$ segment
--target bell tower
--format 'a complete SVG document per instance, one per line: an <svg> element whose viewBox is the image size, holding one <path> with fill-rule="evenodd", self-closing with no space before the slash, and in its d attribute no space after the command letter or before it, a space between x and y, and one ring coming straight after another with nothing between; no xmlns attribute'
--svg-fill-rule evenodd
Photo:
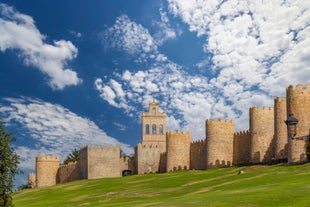
<svg viewBox="0 0 310 207"><path fill-rule="evenodd" d="M166 142L166 113L164 112L159 112L159 107L157 102L154 101L149 104L149 111L147 112L142 112L142 142Z"/></svg>
<svg viewBox="0 0 310 207"><path fill-rule="evenodd" d="M142 112L142 138L141 142L137 144L135 151L136 156L136 160L135 160L137 172L139 174L161 172L166 172L166 112L159 112L159 107L157 102L154 101L149 103L149 108L148 112Z"/></svg>

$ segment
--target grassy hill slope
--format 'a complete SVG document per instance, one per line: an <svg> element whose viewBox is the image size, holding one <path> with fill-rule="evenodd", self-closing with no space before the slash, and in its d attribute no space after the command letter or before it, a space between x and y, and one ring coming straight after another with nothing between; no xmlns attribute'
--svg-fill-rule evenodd
<svg viewBox="0 0 310 207"><path fill-rule="evenodd" d="M255 207L260 206L279 206L310 207L310 163L291 166L261 166L237 167L218 169L213 169L205 171L181 171L172 173L139 175L119 178L110 178L91 180L85 180L62 184L53 187L24 190L14 193L14 202L16 207L64 207L89 206L93 207L98 206L161 206L210 206L214 207L221 206ZM244 174L238 174L239 170L244 170Z"/></svg>

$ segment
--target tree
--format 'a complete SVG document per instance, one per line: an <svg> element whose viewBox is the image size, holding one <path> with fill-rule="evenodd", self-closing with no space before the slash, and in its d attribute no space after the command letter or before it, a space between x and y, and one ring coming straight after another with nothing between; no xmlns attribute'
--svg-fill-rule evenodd
<svg viewBox="0 0 310 207"><path fill-rule="evenodd" d="M18 167L19 161L19 157L12 146L11 147L11 142L13 142L17 140L10 134L5 131L4 126L4 122L0 121L0 206L3 207L9 207L13 206L12 198L11 194L13 190L14 185L13 183L15 175L22 173L22 172Z"/></svg>
<svg viewBox="0 0 310 207"><path fill-rule="evenodd" d="M77 162L79 159L79 151L76 149L74 149L67 157L64 161L63 164L65 165L70 163L71 162Z"/></svg>

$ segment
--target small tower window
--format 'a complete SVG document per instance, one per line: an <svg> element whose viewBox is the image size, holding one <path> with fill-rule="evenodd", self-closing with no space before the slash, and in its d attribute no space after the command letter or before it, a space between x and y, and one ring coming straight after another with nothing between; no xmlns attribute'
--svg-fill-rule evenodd
<svg viewBox="0 0 310 207"><path fill-rule="evenodd" d="M152 126L152 134L156 134L156 125L154 123Z"/></svg>
<svg viewBox="0 0 310 207"><path fill-rule="evenodd" d="M149 124L146 124L145 129L146 134L147 134L151 133L149 131Z"/></svg>
<svg viewBox="0 0 310 207"><path fill-rule="evenodd" d="M152 115L156 115L156 109L154 107L152 110Z"/></svg>
<svg viewBox="0 0 310 207"><path fill-rule="evenodd" d="M160 125L159 128L159 134L163 134L163 125Z"/></svg>

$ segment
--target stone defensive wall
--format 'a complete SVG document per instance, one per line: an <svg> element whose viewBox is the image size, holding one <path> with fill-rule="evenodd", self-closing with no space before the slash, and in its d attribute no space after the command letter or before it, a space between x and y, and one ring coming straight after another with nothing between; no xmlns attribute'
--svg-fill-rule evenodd
<svg viewBox="0 0 310 207"><path fill-rule="evenodd" d="M80 178L83 179L88 179L88 145L83 146L85 147L80 148L79 153L79 162L80 174Z"/></svg>
<svg viewBox="0 0 310 207"><path fill-rule="evenodd" d="M247 130L245 131L235 132L233 136L234 136L233 147L233 164L244 163L249 162L250 160L250 152L251 138L251 134L249 130Z"/></svg>
<svg viewBox="0 0 310 207"><path fill-rule="evenodd" d="M254 163L265 162L271 161L273 157L274 153L274 108L266 106L262 107L252 107L249 109L250 119L251 144L250 162Z"/></svg>
<svg viewBox="0 0 310 207"><path fill-rule="evenodd" d="M190 145L190 169L195 170L202 170L206 169L206 141L205 139L201 139L203 140L193 141Z"/></svg>
<svg viewBox="0 0 310 207"><path fill-rule="evenodd" d="M36 174L34 173L29 173L28 176L28 186L27 184L28 188L35 188L36 186Z"/></svg>
<svg viewBox="0 0 310 207"><path fill-rule="evenodd" d="M274 149L274 153L275 159L283 159L287 158L288 148L287 127L284 121L285 120L287 119L287 110L286 97L276 97L274 100L274 145L275 143Z"/></svg>
<svg viewBox="0 0 310 207"><path fill-rule="evenodd" d="M144 142L136 145L135 151L136 159L136 169L138 174L152 173L159 172L165 172L166 170L166 163L163 164L163 155L166 151L166 142Z"/></svg>
<svg viewBox="0 0 310 207"><path fill-rule="evenodd" d="M231 166L233 161L233 142L234 130L235 126L234 124L234 120L225 119L219 119L221 120L216 119L212 120L213 119L207 119L206 122L206 165L207 169L212 168L220 167Z"/></svg>
<svg viewBox="0 0 310 207"><path fill-rule="evenodd" d="M166 138L167 142L167 166L166 171L168 172L178 170L186 170L190 169L190 144L192 140L192 136L190 132L177 132L169 131Z"/></svg>
<svg viewBox="0 0 310 207"><path fill-rule="evenodd" d="M89 146L85 146L86 149L87 163L86 167L87 171L87 179L91 179L109 177L117 177L121 176L120 171L120 147L119 145L113 146L112 145L108 146L107 145L101 146L96 146L93 145ZM82 164L83 167L86 164Z"/></svg>
<svg viewBox="0 0 310 207"><path fill-rule="evenodd" d="M126 156L124 157L120 157L120 174L122 174L124 170L130 170L132 174L136 174L135 169L135 159L134 157L130 157Z"/></svg>
<svg viewBox="0 0 310 207"><path fill-rule="evenodd" d="M302 84L298 84L295 88L291 85L286 89L287 105L287 114L293 114L298 119L297 130L297 137L306 135L309 133L310 123L310 84L307 84L304 88ZM304 149L304 141L288 139L288 143L290 147L291 147L288 154L288 162L293 162L306 161L306 157Z"/></svg>
<svg viewBox="0 0 310 207"><path fill-rule="evenodd" d="M36 185L37 187L46 186L51 186L56 185L57 181L57 172L60 165L60 157L58 156L40 156L36 157Z"/></svg>
<svg viewBox="0 0 310 207"><path fill-rule="evenodd" d="M80 170L78 162L73 162L66 165L61 165L58 170L57 177L57 183L61 183L68 182L76 180L80 180L81 178L80 174Z"/></svg>
<svg viewBox="0 0 310 207"><path fill-rule="evenodd" d="M110 145L86 145L80 150L86 149L86 147L89 152L91 151L94 152L103 153L107 153L109 151L118 151L120 149L120 145L114 145L116 146Z"/></svg>

